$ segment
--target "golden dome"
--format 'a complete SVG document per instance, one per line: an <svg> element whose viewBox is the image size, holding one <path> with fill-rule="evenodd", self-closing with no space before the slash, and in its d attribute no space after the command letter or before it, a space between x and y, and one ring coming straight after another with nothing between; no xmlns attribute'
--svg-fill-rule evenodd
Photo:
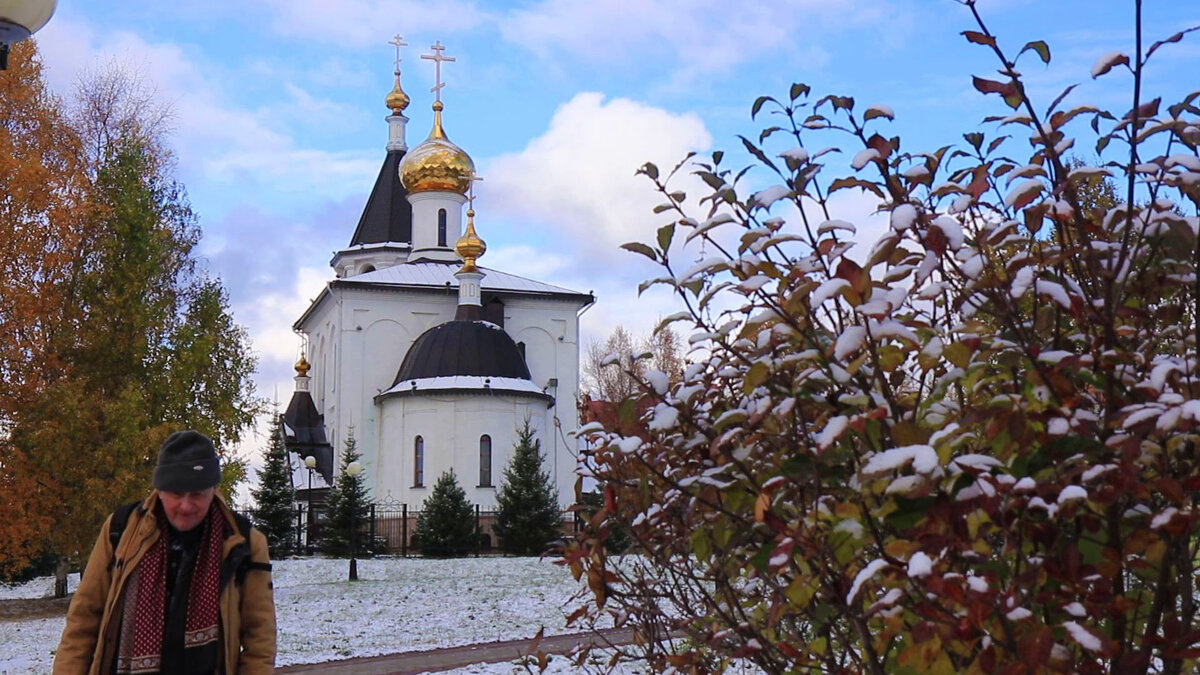
<svg viewBox="0 0 1200 675"><path fill-rule="evenodd" d="M405 155L399 166L400 180L409 193L436 191L449 191L464 194L468 191L475 168L473 162L467 153L449 141L442 127L441 114L443 106L438 100L434 105L434 124L428 138Z"/></svg>
<svg viewBox="0 0 1200 675"><path fill-rule="evenodd" d="M410 98L403 90L400 83L400 72L396 71L395 85L392 91L386 96L385 101L386 106L396 115L400 115L405 108L409 105Z"/></svg>
<svg viewBox="0 0 1200 675"><path fill-rule="evenodd" d="M294 367L299 377L306 377L311 367L309 363L302 354L299 359L295 364Z"/></svg>
<svg viewBox="0 0 1200 675"><path fill-rule="evenodd" d="M473 272L477 270L475 262L486 252L486 244L477 234L474 227L473 219L475 213L473 209L467 209L468 220L465 234L456 241L455 249L459 256L464 259L464 263L459 272Z"/></svg>

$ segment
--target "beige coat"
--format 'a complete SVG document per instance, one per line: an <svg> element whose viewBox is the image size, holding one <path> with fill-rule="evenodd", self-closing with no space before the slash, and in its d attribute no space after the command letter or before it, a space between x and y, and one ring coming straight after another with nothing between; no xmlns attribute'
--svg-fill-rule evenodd
<svg viewBox="0 0 1200 675"><path fill-rule="evenodd" d="M111 516L103 525L67 614L67 621L55 658L53 670L54 675L108 675L114 660L122 608L121 600L130 574L160 534L155 518L151 516L160 507L156 491L131 513L115 556L109 537ZM219 604L224 675L257 675L273 672L276 652L276 621L270 572L260 567L270 565L266 537L256 529L251 529L249 546L250 562L259 564L248 569L240 586L232 579L222 588ZM238 530L232 511L218 495L217 502L233 533L223 544L223 564L245 539Z"/></svg>

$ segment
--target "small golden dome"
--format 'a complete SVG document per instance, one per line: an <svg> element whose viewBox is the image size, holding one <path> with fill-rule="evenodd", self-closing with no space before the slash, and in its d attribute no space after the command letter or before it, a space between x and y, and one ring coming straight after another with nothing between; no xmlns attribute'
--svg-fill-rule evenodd
<svg viewBox="0 0 1200 675"><path fill-rule="evenodd" d="M442 103L438 101L434 103L434 124L428 138L405 155L399 166L400 180L409 193L436 191L448 191L464 194L468 191L475 168L472 160L468 154L449 140L444 132L441 119Z"/></svg>
<svg viewBox="0 0 1200 675"><path fill-rule="evenodd" d="M476 233L473 220L475 213L473 209L468 209L467 214L468 218L466 232L456 242L455 249L459 256L464 259L464 263L459 272L472 272L477 271L476 260L484 255L487 249L486 244Z"/></svg>
<svg viewBox="0 0 1200 675"><path fill-rule="evenodd" d="M295 363L294 368L299 377L307 377L308 373L311 368L311 366L304 356L305 355L301 355L298 361Z"/></svg>
<svg viewBox="0 0 1200 675"><path fill-rule="evenodd" d="M386 96L385 101L387 107L392 110L393 114L398 115L402 114L402 111L410 104L410 98L402 89L400 81L400 73L396 70L395 77L395 84L393 90Z"/></svg>

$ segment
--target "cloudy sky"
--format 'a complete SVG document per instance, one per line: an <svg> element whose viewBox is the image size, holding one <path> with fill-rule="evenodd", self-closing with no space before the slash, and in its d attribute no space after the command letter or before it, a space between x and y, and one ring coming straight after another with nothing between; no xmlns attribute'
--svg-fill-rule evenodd
<svg viewBox="0 0 1200 675"><path fill-rule="evenodd" d="M786 97L791 82L806 82L816 94L837 93L892 107L905 152L928 150L957 142L983 118L1006 110L972 90L971 75L994 76L995 63L984 48L968 44L959 32L976 28L968 9L953 0L536 0L520 2L375 0L216 0L63 2L38 38L52 88L69 96L79 72L115 61L142 72L176 113L172 139L179 171L204 230L201 254L230 291L237 320L248 327L260 358L259 393L288 399L299 342L289 327L331 276L330 254L348 243L384 155L387 134L383 101L392 84L393 34L404 35L403 84L413 101L407 111L409 147L424 139L431 123L433 64L417 58L438 40L457 61L444 65L445 124L449 137L471 154L483 178L477 201L479 233L490 245L483 264L598 295L598 304L583 317L585 339L601 339L619 322L639 334L676 308L665 293L637 299L636 284L657 271L616 246L628 240L649 240L663 219L651 212L658 199L635 171L646 160L670 167L687 152L740 148L737 133L755 137L761 125L749 119L750 104L760 93ZM1030 40L1047 40L1054 58L1048 69L1030 54L1020 64L1044 105L1068 84L1081 83L1070 99L1125 111L1129 77L1115 74L1093 83L1088 72L1098 57L1112 50L1132 51L1132 2L1121 0L979 0L980 11L1011 53ZM1174 101L1200 84L1200 34L1156 54L1146 89ZM1200 6L1173 0L1148 0L1144 22L1149 41L1200 23ZM848 200L845 217L862 219L871 208L862 200Z"/></svg>

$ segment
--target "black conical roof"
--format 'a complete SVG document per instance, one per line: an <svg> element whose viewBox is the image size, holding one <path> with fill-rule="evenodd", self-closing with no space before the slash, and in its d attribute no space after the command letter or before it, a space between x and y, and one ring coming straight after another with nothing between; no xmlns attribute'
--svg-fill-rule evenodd
<svg viewBox="0 0 1200 675"><path fill-rule="evenodd" d="M530 380L531 376L525 361L513 339L500 327L490 322L474 320L454 320L432 328L417 338L403 360L393 385L404 381L424 378L462 376L502 377Z"/></svg>
<svg viewBox="0 0 1200 675"><path fill-rule="evenodd" d="M328 442L323 417L318 411L309 391L294 391L287 409L282 415L285 447L305 457L311 455L317 457L317 469L329 485L333 483L333 448Z"/></svg>
<svg viewBox="0 0 1200 675"><path fill-rule="evenodd" d="M403 150L390 150L387 154L349 246L389 242L400 243L412 243L412 208L407 199L407 192L399 180L398 165L405 153Z"/></svg>

